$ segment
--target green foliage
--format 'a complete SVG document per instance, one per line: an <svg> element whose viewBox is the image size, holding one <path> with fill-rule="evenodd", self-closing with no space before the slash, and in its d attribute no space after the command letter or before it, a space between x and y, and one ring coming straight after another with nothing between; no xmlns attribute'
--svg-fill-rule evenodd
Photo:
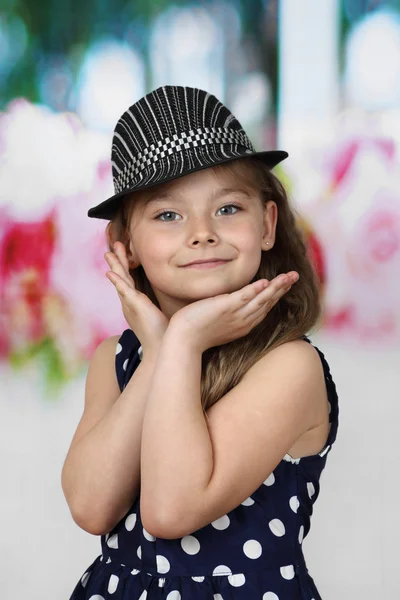
<svg viewBox="0 0 400 600"><path fill-rule="evenodd" d="M81 374L83 367L77 367L76 372L68 372L63 361L63 357L55 343L51 338L45 337L35 344L30 344L17 351L12 352L9 358L11 367L16 371L21 371L28 366L32 366L36 371L40 373L40 386L43 399L52 400L58 400L66 384L75 377Z"/></svg>
<svg viewBox="0 0 400 600"><path fill-rule="evenodd" d="M114 0L65 0L61 2L57 0L0 0L0 14L17 15L24 21L28 32L28 46L24 57L12 67L0 85L0 111L12 98L23 96L36 103L40 100L38 88L41 67L46 60L66 59L72 71L73 79L77 75L84 53L89 45L99 39L110 36L134 45L142 54L146 64L148 57L148 40L152 24L158 15L170 7L197 6L216 6L215 0ZM224 0L235 4L240 14L244 41L252 47L258 64L254 65L267 73L272 83L273 93L273 104L276 105L277 71L276 27L277 0Z"/></svg>

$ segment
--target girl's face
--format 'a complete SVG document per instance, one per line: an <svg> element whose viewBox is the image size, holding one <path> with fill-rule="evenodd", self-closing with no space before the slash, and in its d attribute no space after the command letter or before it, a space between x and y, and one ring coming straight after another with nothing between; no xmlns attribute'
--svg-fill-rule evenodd
<svg viewBox="0 0 400 600"><path fill-rule="evenodd" d="M249 283L257 273L260 264L262 249L273 247L277 217L277 206L272 200L263 206L257 192L238 184L232 173L228 169L217 175L211 167L188 175L169 183L149 190L144 194L137 193L131 201L135 202L129 229L130 239L128 258L133 260L135 266L142 265L163 313L169 318L182 307L200 299L236 291ZM182 266L192 261L216 257L230 260L216 268L199 269ZM268 240L269 246L261 245Z"/></svg>

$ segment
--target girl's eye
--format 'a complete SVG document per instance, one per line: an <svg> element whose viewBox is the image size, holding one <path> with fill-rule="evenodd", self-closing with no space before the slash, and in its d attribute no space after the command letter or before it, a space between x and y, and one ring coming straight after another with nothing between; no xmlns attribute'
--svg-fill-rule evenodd
<svg viewBox="0 0 400 600"><path fill-rule="evenodd" d="M168 220L166 221L164 219L160 219L161 216L166 215L171 215L175 214L176 215L177 213L173 211L164 211L156 216L155 219L156 220L162 220L163 222L168 222ZM239 206L235 204L230 204L224 206L219 209L220 210L231 207L233 207L239 210L239 211L243 209ZM229 214L226 216L230 216L231 215ZM236 213L231 213L231 214L235 214ZM175 220L177 219L172 219Z"/></svg>

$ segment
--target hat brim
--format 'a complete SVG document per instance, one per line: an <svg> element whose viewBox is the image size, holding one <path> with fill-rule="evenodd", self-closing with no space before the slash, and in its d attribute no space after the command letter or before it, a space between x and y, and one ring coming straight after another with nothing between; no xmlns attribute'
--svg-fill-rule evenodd
<svg viewBox="0 0 400 600"><path fill-rule="evenodd" d="M192 168L188 168L182 173L170 175L165 177L161 180L140 183L129 188L127 188L88 210L87 217L96 218L110 220L114 218L119 205L121 198L130 193L152 188L162 184L185 176L191 173L232 161L247 158L256 158L262 161L270 170L289 156L286 151L274 150L272 151L266 151L242 154L229 157L222 157L210 164L198 165Z"/></svg>

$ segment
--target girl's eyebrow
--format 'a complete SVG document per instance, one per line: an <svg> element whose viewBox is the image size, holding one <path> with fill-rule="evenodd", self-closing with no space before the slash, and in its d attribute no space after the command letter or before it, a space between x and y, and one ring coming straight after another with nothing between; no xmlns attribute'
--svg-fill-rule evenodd
<svg viewBox="0 0 400 600"><path fill-rule="evenodd" d="M161 202L167 200L177 202L181 201L186 202L187 198L184 196L175 195L167 193L162 193L160 194L155 194L146 200L146 206L153 204L157 202ZM248 198L250 198L250 194L247 190L238 188L224 188L221 189L210 197L211 201L218 199L226 195L233 194L238 194L246 196Z"/></svg>

